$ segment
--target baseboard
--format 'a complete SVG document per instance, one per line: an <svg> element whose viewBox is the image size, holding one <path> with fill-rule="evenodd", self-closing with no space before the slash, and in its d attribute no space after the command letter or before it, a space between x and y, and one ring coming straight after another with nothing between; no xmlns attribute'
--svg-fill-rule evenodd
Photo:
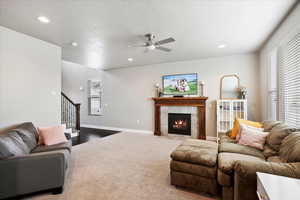
<svg viewBox="0 0 300 200"><path fill-rule="evenodd" d="M89 128L102 129L115 131L130 132L140 133L153 134L153 131L145 130L132 129L122 128L115 127L103 126L94 125L86 124L82 124L81 127ZM207 136L206 139L212 141L217 141L217 137L213 136Z"/></svg>
<svg viewBox="0 0 300 200"><path fill-rule="evenodd" d="M145 130L132 129L122 128L115 127L103 126L94 125L86 124L82 124L81 127L89 128L102 129L116 131L129 132L144 133L149 134L153 134L153 131Z"/></svg>

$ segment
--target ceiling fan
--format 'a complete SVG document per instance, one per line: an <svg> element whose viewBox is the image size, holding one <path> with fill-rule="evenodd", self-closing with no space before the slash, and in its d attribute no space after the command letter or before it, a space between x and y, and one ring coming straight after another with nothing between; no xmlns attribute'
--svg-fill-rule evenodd
<svg viewBox="0 0 300 200"><path fill-rule="evenodd" d="M159 50L167 52L170 52L172 49L162 46L161 45L169 43L175 42L175 39L171 37L162 40L156 41L155 40L155 35L154 35L150 33L149 34L145 34L144 37L146 38L146 42L144 44L138 45L131 45L134 47L144 47L146 48L145 51L146 52L150 50Z"/></svg>

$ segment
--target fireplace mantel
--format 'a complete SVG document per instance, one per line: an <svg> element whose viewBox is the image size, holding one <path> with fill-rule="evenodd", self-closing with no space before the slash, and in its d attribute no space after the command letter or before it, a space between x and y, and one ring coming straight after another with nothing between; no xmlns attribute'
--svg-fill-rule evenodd
<svg viewBox="0 0 300 200"><path fill-rule="evenodd" d="M156 98L152 98L154 102L155 112L155 128L154 135L160 136L161 134L161 116L160 109L161 111L161 106L190 106L197 107L198 109L198 121L199 125L198 132L198 139L206 139L205 117L206 103L207 97L154 97Z"/></svg>

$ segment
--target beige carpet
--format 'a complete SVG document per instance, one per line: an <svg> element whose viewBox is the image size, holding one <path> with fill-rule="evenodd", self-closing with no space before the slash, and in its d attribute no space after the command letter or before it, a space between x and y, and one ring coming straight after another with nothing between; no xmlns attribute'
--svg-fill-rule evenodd
<svg viewBox="0 0 300 200"><path fill-rule="evenodd" d="M170 185L169 165L170 159L169 155L181 141L177 139L173 139L162 137L157 137L149 134L129 133L125 132L99 139L95 139L90 142L75 146L72 153L72 166L65 185L64 193L60 195L53 195L49 193L35 195L26 199L49 199L92 200L211 200L213 199L186 190L180 189Z"/></svg>

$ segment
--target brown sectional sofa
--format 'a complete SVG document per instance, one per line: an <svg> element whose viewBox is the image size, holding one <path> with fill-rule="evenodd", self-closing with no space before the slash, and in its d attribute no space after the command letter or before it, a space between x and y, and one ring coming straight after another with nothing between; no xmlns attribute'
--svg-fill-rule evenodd
<svg viewBox="0 0 300 200"><path fill-rule="evenodd" d="M247 146L238 144L235 140L231 139L227 136L222 137L218 146L218 151L216 155L216 176L217 184L220 188L220 192L223 200L257 200L256 189L256 172L262 172L291 177L296 178L300 178L300 132L296 132L297 130L277 121L267 121L263 123L265 131L270 132L263 151ZM192 175L194 172L187 167L191 165L192 160L196 160L194 149L201 148L203 153L204 144L199 141L197 146L188 149L187 154L189 156L180 155L186 159L178 161L178 157L174 156L174 154L178 154L178 149L173 152L171 156L171 184L185 187L193 189L187 183L195 182ZM174 163L177 165L187 165L185 171L180 173L186 174L184 175L190 179L183 182L172 180L181 178L176 174L180 166L173 167ZM210 183L206 181L203 189L198 187L196 191L204 192L215 195L217 193L211 193L209 188L214 189L218 187L214 183L214 181L210 179ZM197 173L199 177L202 173L207 174L206 168L201 172L199 167ZM202 161L197 163L194 162L193 165L201 165L201 167L205 166L203 159ZM209 154L209 158L213 160L213 154ZM191 143L192 139L188 142ZM211 176L213 180L214 176Z"/></svg>
<svg viewBox="0 0 300 200"><path fill-rule="evenodd" d="M170 164L171 172L171 184L173 185L185 187L201 192L207 193L213 195L217 195L218 191L217 176L217 161L218 147L217 143L209 141L200 140L188 139L179 146L171 155L172 160Z"/></svg>

